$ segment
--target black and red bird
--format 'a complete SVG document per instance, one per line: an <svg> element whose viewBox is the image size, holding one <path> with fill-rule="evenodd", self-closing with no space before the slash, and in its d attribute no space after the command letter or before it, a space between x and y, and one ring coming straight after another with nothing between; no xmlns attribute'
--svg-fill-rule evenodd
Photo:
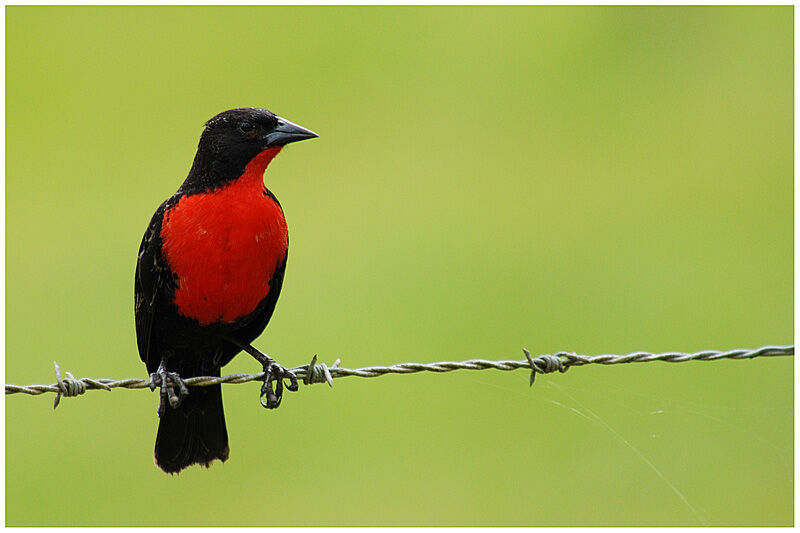
<svg viewBox="0 0 800 533"><path fill-rule="evenodd" d="M243 349L262 364L265 373L261 404L272 409L280 404L285 378L288 390L297 390L296 376L250 345L261 334L273 314L284 277L288 247L288 231L282 208L273 194L264 186L263 175L267 166L286 144L318 136L314 133L263 109L243 108L224 111L206 122L190 172L176 193L161 204L150 221L139 250L135 278L135 318L139 353L151 376L151 388L160 387L159 424L155 447L155 463L166 472L175 473L195 463L208 467L214 459L227 460L229 451L220 385L187 388L182 379L199 375L220 376L220 369Z"/></svg>

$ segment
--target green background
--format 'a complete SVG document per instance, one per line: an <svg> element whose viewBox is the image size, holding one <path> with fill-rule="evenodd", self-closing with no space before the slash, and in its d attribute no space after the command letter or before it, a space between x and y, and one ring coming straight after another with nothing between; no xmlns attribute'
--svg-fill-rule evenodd
<svg viewBox="0 0 800 533"><path fill-rule="evenodd" d="M290 229L289 265L276 315L256 345L288 366L305 365L313 354L350 368L407 361L522 358L523 345L536 354L567 350L585 354L752 347L793 342L793 8L320 8L7 8L6 17L6 383L53 383L52 361L80 377L146 377L136 349L133 320L133 273L137 247L152 212L185 179L204 120L230 107L264 106L322 135L319 139L290 146L269 167L265 181L284 206ZM93 391L52 410L53 395L6 397L6 520L8 525L783 525L793 524L793 359L786 357L731 361L592 366L540 377L531 390L526 372L483 371L344 379L287 394L279 411L261 409L256 383L223 386L231 448L228 462L167 477L152 462L157 396L147 391ZM256 361L241 355L222 372L257 372Z"/></svg>

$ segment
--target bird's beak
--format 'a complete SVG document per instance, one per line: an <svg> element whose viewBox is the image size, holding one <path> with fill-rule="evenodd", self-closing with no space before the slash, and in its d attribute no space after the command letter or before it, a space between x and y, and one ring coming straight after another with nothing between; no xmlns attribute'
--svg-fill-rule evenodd
<svg viewBox="0 0 800 533"><path fill-rule="evenodd" d="M262 138L265 147L282 146L290 143L312 138L319 137L316 133L300 126L278 116L278 126L273 130Z"/></svg>

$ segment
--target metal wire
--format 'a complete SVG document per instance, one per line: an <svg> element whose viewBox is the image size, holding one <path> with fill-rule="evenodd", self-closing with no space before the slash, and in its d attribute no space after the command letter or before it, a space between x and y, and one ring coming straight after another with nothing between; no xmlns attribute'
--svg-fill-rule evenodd
<svg viewBox="0 0 800 533"><path fill-rule="evenodd" d="M771 356L794 356L794 345L771 345L753 349L737 349L725 351L709 350L692 353L676 352L652 353L640 351L622 355L596 355L590 356L564 352L533 357L523 348L527 360L498 360L472 359L458 362L400 363L388 366L375 366L353 369L341 368L339 358L330 367L323 363L318 363L316 354L309 364L291 369L307 385L326 382L332 387L333 379L353 376L365 378L376 377L388 374L409 374L421 372L449 372L457 370L480 370L491 369L510 371L524 368L531 371L530 384L534 383L535 375L556 372L566 372L570 367L597 364L606 365L650 361L682 362L695 360L712 361L723 359L748 359ZM62 378L60 367L54 362L57 382L49 385L21 385L6 384L6 395L19 393L31 395L38 395L49 392L56 393L54 407L58 406L61 396L77 396L89 390L110 390L114 388L142 389L150 387L150 379L125 379L121 380L84 378L77 379L68 371ZM254 374L233 374L220 377L202 376L186 378L184 382L189 386L205 386L225 383L236 384L264 380L264 372Z"/></svg>

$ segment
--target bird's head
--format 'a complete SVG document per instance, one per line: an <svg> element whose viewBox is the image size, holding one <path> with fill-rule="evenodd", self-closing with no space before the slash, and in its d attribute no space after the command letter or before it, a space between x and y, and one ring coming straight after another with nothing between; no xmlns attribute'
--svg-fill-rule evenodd
<svg viewBox="0 0 800 533"><path fill-rule="evenodd" d="M251 108L238 108L222 112L207 121L201 136L195 161L184 188L190 186L203 188L219 185L227 181L236 179L244 173L247 165L254 161L259 164L261 172L282 147L290 143L318 137L316 133L291 122L265 109Z"/></svg>
<svg viewBox="0 0 800 533"><path fill-rule="evenodd" d="M208 149L218 156L227 159L243 158L248 160L267 148L282 146L297 141L318 137L317 134L280 117L265 109L251 108L239 108L222 112L206 122L205 129L201 135L200 146Z"/></svg>

